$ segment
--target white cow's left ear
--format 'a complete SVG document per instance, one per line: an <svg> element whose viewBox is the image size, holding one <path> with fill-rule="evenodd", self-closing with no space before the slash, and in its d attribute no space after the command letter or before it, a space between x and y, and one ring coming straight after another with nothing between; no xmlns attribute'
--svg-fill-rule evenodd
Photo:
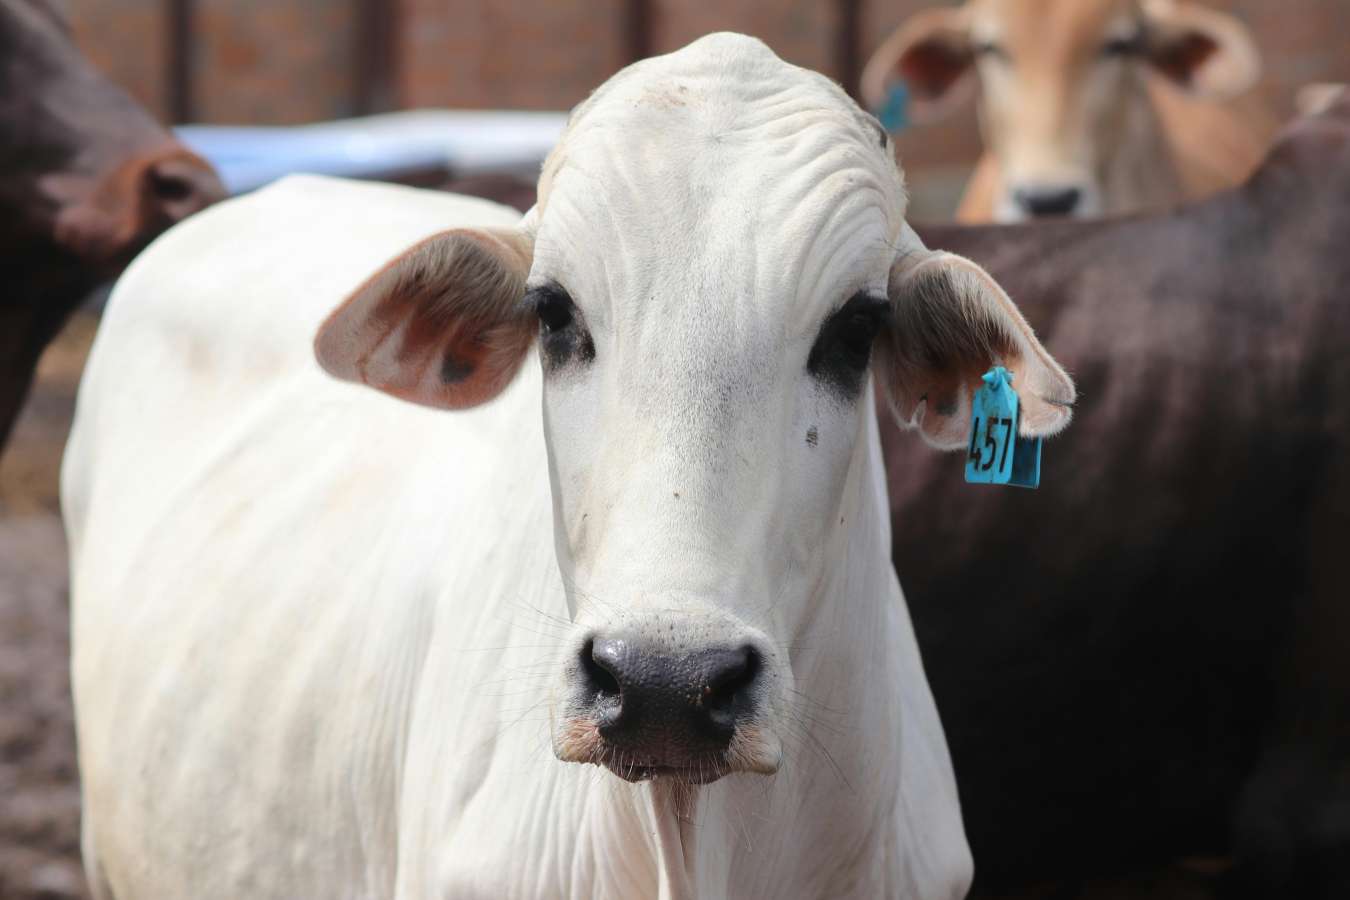
<svg viewBox="0 0 1350 900"><path fill-rule="evenodd" d="M1160 73L1187 91L1202 96L1217 98L1233 97L1249 89L1259 78L1261 70L1260 54L1248 29L1236 18L1212 9L1172 0L1149 0L1145 4L1145 54L1151 65Z"/></svg>
<svg viewBox="0 0 1350 900"><path fill-rule="evenodd" d="M1020 433L1024 436L1051 436L1069 423L1076 390L1070 378L1042 346L1020 312L994 280L976 264L955 254L928 251L919 246L899 256L892 268L888 292L895 315L878 340L875 374L900 425L918 428L929 443L943 450L964 447L969 435L972 396L988 369L999 364L1012 372L1021 407Z"/></svg>
<svg viewBox="0 0 1350 900"><path fill-rule="evenodd" d="M337 378L366 384L406 400L438 408L465 409L490 400L503 390L518 370L538 327L536 317L520 304L532 257L532 243L526 230L486 229L456 229L432 235L397 257L372 276L327 318L315 338L315 354L323 369Z"/></svg>

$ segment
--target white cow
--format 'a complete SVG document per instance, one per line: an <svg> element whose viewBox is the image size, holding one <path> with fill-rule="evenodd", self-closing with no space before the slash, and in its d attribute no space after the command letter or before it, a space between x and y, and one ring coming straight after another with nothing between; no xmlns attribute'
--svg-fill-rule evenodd
<svg viewBox="0 0 1350 900"><path fill-rule="evenodd" d="M575 111L541 178L538 207L524 218L485 202L394 187L298 177L195 217L147 250L119 283L89 364L63 476L73 554L74 676L85 800L84 853L97 898L961 898L972 876L948 754L889 556L888 516L870 377L884 384L898 416L944 448L963 444L971 390L992 362L1012 367L1024 401L1023 433L1051 434L1067 422L1074 389L999 288L970 261L925 249L905 225L902 183L878 126L824 77L785 64L754 39L722 34L620 72Z"/></svg>

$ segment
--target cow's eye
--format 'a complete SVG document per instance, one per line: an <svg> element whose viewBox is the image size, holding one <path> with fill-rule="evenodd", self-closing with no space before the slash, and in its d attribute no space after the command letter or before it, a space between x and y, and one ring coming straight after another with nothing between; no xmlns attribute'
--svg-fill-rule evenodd
<svg viewBox="0 0 1350 900"><path fill-rule="evenodd" d="M870 358L871 345L877 333L878 323L874 317L862 312L850 314L840 325L837 339L841 350L864 363Z"/></svg>
<svg viewBox="0 0 1350 900"><path fill-rule="evenodd" d="M1006 61L1009 59L1009 55L1004 47L995 41L989 40L983 40L975 43L973 47L973 52L977 57L989 59L995 59Z"/></svg>
<svg viewBox="0 0 1350 900"><path fill-rule="evenodd" d="M564 330L572 324L574 317L573 313L574 305L570 297L562 289L546 288L534 293L534 306L542 331L545 335Z"/></svg>
<svg viewBox="0 0 1350 900"><path fill-rule="evenodd" d="M574 302L566 290L554 282L528 291L524 303L533 310L540 324L540 346L547 369L557 369L574 362L585 363L594 359L595 353L594 344L581 319Z"/></svg>
<svg viewBox="0 0 1350 900"><path fill-rule="evenodd" d="M1103 43L1100 52L1103 57L1112 58L1121 58L1138 54L1142 48L1142 38L1138 35L1130 35L1126 36L1118 36L1110 38Z"/></svg>
<svg viewBox="0 0 1350 900"><path fill-rule="evenodd" d="M887 300L863 294L854 296L824 322L808 357L807 368L813 376L845 396L853 397L860 389L876 336L889 317L890 307Z"/></svg>

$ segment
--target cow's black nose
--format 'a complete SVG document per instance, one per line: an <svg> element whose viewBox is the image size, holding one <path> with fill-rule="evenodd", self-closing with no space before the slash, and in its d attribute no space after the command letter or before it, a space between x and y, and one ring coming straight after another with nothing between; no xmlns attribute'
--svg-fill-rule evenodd
<svg viewBox="0 0 1350 900"><path fill-rule="evenodd" d="M1082 191L1075 187L1036 187L1034 188L1020 188L1014 191L1014 201L1029 215L1034 217L1070 215L1077 207L1082 197Z"/></svg>
<svg viewBox="0 0 1350 900"><path fill-rule="evenodd" d="M583 645L580 662L584 702L590 705L600 735L607 745L626 751L641 765L682 766L701 755L726 749L738 723L752 708L751 690L760 668L760 654L750 645L733 648L708 648L677 655L648 650L630 639L597 637Z"/></svg>

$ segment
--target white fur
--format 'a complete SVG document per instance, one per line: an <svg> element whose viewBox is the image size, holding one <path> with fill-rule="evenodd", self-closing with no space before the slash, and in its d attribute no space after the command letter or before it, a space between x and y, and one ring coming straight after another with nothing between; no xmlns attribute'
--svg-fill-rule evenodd
<svg viewBox="0 0 1350 900"><path fill-rule="evenodd" d="M564 281L596 338L594 366L545 378L533 360L496 401L463 413L421 408L325 377L309 352L318 324L373 271L422 238L449 227L513 227L518 217L492 204L400 188L300 177L209 210L166 235L135 263L117 287L85 377L62 482L73 556L74 677L85 800L85 856L100 897L313 898L963 897L972 874L948 754L890 558L889 512L870 388L853 404L828 395L804 369L821 318L859 289L885 293L905 214L901 182L869 121L826 80L781 63L756 41L717 35L618 75L578 112L544 176L530 279ZM776 775L735 774L696 790L664 781L631 785L598 768L559 761L550 750L567 665L586 631L618 624L680 645L752 634L768 648L762 730L784 754Z"/></svg>

